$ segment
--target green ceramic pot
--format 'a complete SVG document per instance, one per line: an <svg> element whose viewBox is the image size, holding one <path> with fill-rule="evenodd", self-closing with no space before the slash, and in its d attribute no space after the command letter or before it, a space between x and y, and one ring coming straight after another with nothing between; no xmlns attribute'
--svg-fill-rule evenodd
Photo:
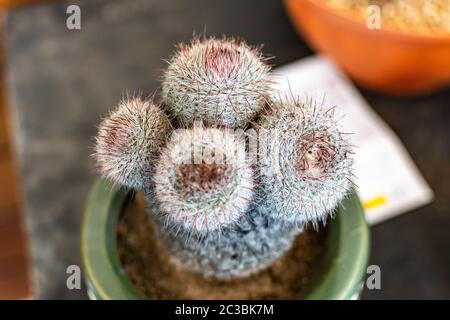
<svg viewBox="0 0 450 320"><path fill-rule="evenodd" d="M124 205L129 198L124 190L101 179L95 185L90 196L82 224L81 242L82 256L84 267L84 275L87 283L89 296L93 299L146 299L146 297L135 288L125 274L119 261L116 243L116 226L119 215ZM304 296L298 299L358 299L366 272L369 253L369 229L364 217L363 211L357 195L353 194L342 203L336 216L329 224L329 242L325 258L318 276Z"/></svg>

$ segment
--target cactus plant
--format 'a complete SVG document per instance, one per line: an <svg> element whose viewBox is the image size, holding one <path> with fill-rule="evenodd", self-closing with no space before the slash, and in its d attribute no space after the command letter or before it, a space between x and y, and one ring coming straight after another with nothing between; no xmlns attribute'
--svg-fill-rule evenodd
<svg viewBox="0 0 450 320"><path fill-rule="evenodd" d="M195 39L188 45L182 45L170 62L164 76L161 108L153 102L134 99L126 100L102 122L96 141L95 156L101 173L115 182L133 189L143 192L160 241L174 264L213 277L225 279L247 276L270 265L290 248L295 237L307 223L316 224L326 218L351 188L351 146L338 127L331 110L327 111L311 100L302 102L293 98L273 99L268 73L269 69L259 51L251 48L240 40ZM237 128L251 128L253 133L243 135ZM168 111L174 120L170 122L164 111ZM258 146L256 151L251 147Z"/></svg>
<svg viewBox="0 0 450 320"><path fill-rule="evenodd" d="M201 120L210 125L233 127L244 127L262 108L265 104L270 87L269 72L270 68L265 62L258 48L251 48L242 41L224 38L220 39L211 38L203 40L196 38L188 45L180 45L177 53L173 56L165 73L162 85L162 96L164 103L173 115L187 126L191 125L197 120Z"/></svg>
<svg viewBox="0 0 450 320"><path fill-rule="evenodd" d="M349 192L353 185L352 178L352 145L334 118L334 108L327 108L312 99L302 99L286 95L274 100L271 112L261 117L257 125L259 129L269 133L266 140L266 150L260 164L261 178L261 184L265 187L266 200L270 213L277 218L302 228L306 223L310 222L315 226L320 222L325 223L328 215L333 214L333 210Z"/></svg>

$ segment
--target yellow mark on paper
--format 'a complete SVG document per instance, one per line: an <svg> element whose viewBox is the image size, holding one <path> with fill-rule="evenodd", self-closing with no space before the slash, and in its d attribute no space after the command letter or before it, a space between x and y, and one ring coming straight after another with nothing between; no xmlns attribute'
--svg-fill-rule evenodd
<svg viewBox="0 0 450 320"><path fill-rule="evenodd" d="M380 196L371 199L363 203L363 205L364 209L368 209L380 206L386 203L387 201L386 197L382 196Z"/></svg>

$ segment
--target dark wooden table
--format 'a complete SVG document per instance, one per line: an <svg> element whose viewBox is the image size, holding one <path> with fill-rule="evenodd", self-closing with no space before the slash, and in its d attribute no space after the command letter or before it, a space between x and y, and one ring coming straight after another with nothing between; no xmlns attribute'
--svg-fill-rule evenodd
<svg viewBox="0 0 450 320"><path fill-rule="evenodd" d="M92 140L100 116L118 101L126 90L150 93L158 88L161 71L165 64L161 59L167 57L173 52L174 44L189 39L194 31L211 35L227 34L243 37L252 44L265 43L264 51L275 55L274 64L279 65L310 55L311 51L292 29L280 1L240 0L215 1L205 0L173 0L169 1L143 0L130 1L70 0L19 9L10 12L6 26L7 38L10 96L13 109L17 152L20 165L26 213L31 234L35 276L40 298L57 298L70 299L86 297L83 289L71 291L66 288L66 267L71 264L80 264L79 245L79 225L88 192L95 175L90 157ZM436 198L432 204L373 227L371 263L380 265L382 272L382 290L365 291L363 298L450 298L450 90L429 97L417 98L390 98L362 90L363 94L373 107L399 135L435 192ZM66 27L66 9L68 4L79 4L82 12L82 30L70 32Z"/></svg>

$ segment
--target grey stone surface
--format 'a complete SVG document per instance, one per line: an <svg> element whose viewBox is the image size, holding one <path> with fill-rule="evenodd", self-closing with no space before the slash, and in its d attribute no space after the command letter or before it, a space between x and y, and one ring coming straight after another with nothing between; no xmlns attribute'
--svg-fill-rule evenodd
<svg viewBox="0 0 450 320"><path fill-rule="evenodd" d="M90 156L93 136L101 115L117 102L126 90L151 93L158 88L164 61L173 51L174 44L190 38L193 31L210 35L226 34L243 37L252 44L265 43L264 51L275 55L274 64L279 65L308 55L312 52L295 33L287 20L281 1L235 0L222 1L186 0L159 1L155 0L70 0L17 9L9 13L6 26L9 91L15 130L16 146L20 167L27 222L31 236L35 279L40 298L68 299L85 298L84 290L71 291L66 288L66 267L71 264L80 264L79 243L79 226L89 189L95 176ZM447 184L450 177L449 159L450 155L449 125L450 113L450 90L429 97L410 99L389 98L362 91L370 103L387 121L403 140L436 193L436 200L433 204L373 228L373 243L372 262L382 267L382 291L365 291L364 298L450 298L450 189ZM68 4L79 4L82 12L82 31L69 31L66 27L66 9Z"/></svg>

